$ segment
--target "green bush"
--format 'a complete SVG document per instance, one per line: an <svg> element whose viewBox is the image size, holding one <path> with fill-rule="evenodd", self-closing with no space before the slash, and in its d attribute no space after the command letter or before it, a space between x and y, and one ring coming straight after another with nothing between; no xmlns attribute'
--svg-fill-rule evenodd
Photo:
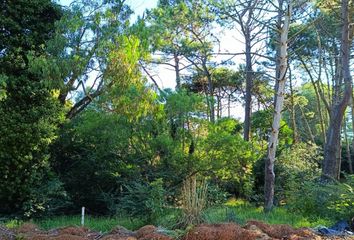
<svg viewBox="0 0 354 240"><path fill-rule="evenodd" d="M325 183L319 180L315 181L305 182L300 188L289 191L288 206L291 210L297 211L309 216L318 216L337 220L342 219L349 219L354 216L354 176L348 176L345 182L339 182Z"/></svg>
<svg viewBox="0 0 354 240"><path fill-rule="evenodd" d="M71 205L70 199L65 190L61 181L55 176L51 174L47 174L47 176L42 178L42 183L35 186L32 186L28 200L23 203L22 207L22 211L25 217L31 218L34 217L46 216L50 215L57 214L62 210L66 208ZM49 179L44 181L44 178Z"/></svg>
<svg viewBox="0 0 354 240"><path fill-rule="evenodd" d="M154 223L159 216L163 213L165 205L165 191L163 187L163 183L162 179L158 179L148 184L146 183L134 182L133 184L126 186L127 190L125 194L121 199L120 203L117 207L124 210L128 215L135 217L139 217L144 218L150 223Z"/></svg>
<svg viewBox="0 0 354 240"><path fill-rule="evenodd" d="M216 124L209 126L209 134L203 139L199 140L198 147L196 151L196 157L200 162L200 169L204 169L205 174L209 174L209 176L230 193L238 196L247 197L252 195L253 181L253 167L258 156L251 143L244 141L240 133L239 121L228 118L223 118L218 120Z"/></svg>
<svg viewBox="0 0 354 240"><path fill-rule="evenodd" d="M286 200L286 193L289 191L293 191L300 188L304 182L310 181L320 176L321 171L320 167L320 163L322 160L322 156L320 153L320 148L316 144L312 143L298 143L289 148L283 150L277 160L275 164L276 183L275 192L276 199L280 202Z"/></svg>
<svg viewBox="0 0 354 240"><path fill-rule="evenodd" d="M207 191L207 206L212 206L224 204L228 199L231 195L227 192L225 191L217 185L215 184L208 184Z"/></svg>

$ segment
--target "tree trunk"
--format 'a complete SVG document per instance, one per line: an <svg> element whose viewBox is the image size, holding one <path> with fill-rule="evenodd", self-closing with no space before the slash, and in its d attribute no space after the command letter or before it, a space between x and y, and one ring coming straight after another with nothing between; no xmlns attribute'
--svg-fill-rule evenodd
<svg viewBox="0 0 354 240"><path fill-rule="evenodd" d="M324 159L323 163L322 172L323 178L339 179L340 167L340 155L341 125L346 108L349 102L350 98L352 94L352 81L350 73L350 60L350 50L349 27L349 16L348 9L349 7L348 0L342 0L341 5L342 32L341 41L341 49L340 53L341 67L341 74L339 74L339 78L343 77L343 82L342 79L338 79L338 83L344 82L345 86L345 90L340 100L338 95L338 101L334 101L332 107L330 117L330 122L329 127L327 133L327 140L324 151ZM340 89L341 85L336 88Z"/></svg>
<svg viewBox="0 0 354 240"><path fill-rule="evenodd" d="M230 119L231 115L231 95L232 94L228 95L228 116Z"/></svg>
<svg viewBox="0 0 354 240"><path fill-rule="evenodd" d="M308 130L311 142L315 143L313 142L315 142L314 136L312 132L311 128L308 122L306 115L303 110L302 106L299 106L299 108L301 112L302 117L304 120L307 130Z"/></svg>
<svg viewBox="0 0 354 240"><path fill-rule="evenodd" d="M347 124L346 117L344 117L344 122L343 126L345 139L346 149L347 160L349 173L352 174L353 172L352 173L351 154L349 140L348 141L347 126L346 128Z"/></svg>
<svg viewBox="0 0 354 240"><path fill-rule="evenodd" d="M180 74L179 63L179 59L177 53L174 53L175 68L176 82L176 88L178 91L181 87L181 79Z"/></svg>
<svg viewBox="0 0 354 240"><path fill-rule="evenodd" d="M275 109L273 117L272 130L270 134L268 149L268 156L265 163L265 211L269 211L273 208L275 178L274 167L275 158L276 154L276 150L278 142L278 137L280 125L281 115L283 107L285 91L285 86L287 67L287 59L288 55L287 51L288 37L289 28L292 10L291 1L289 1L288 4L287 11L284 17L284 22L281 28L279 29L280 33L280 37L279 41L280 47L279 55L277 56L279 59L279 77L277 77L277 89L275 103ZM281 14L282 9L279 9L279 14Z"/></svg>
<svg viewBox="0 0 354 240"><path fill-rule="evenodd" d="M312 85L315 91L316 101L316 105L319 118L320 122L321 132L323 142L323 146L325 146L326 139L326 135L324 126L324 122L322 113L321 100L326 104L326 101L323 96L321 99L322 93L319 85L317 85L312 74L311 73L310 69L307 66L305 62L300 55L297 55L305 70L308 74Z"/></svg>
<svg viewBox="0 0 354 240"><path fill-rule="evenodd" d="M352 142L352 148L354 151L354 104L353 93L351 97L352 98L351 100L351 104L352 124L353 137ZM348 161L349 167L349 173L352 174L353 174L353 166L351 158L349 162Z"/></svg>
<svg viewBox="0 0 354 240"><path fill-rule="evenodd" d="M251 47L250 32L248 28L247 29L245 35L246 49L245 47L246 63L246 88L245 105L245 109L244 130L244 139L245 141L249 141L250 137L251 119L251 113L252 97L253 77L252 64Z"/></svg>
<svg viewBox="0 0 354 240"><path fill-rule="evenodd" d="M289 85L290 89L291 105L291 116L293 131L293 136L294 144L296 144L297 143L299 139L298 138L297 126L296 121L295 104L294 99L294 94L292 82L292 77L291 68L289 68Z"/></svg>
<svg viewBox="0 0 354 240"><path fill-rule="evenodd" d="M215 104L214 93L214 89L212 79L212 77L208 69L206 64L206 60L203 61L203 66L204 74L206 75L208 83L208 92L210 99L209 99L210 117L210 121L213 123L215 123Z"/></svg>

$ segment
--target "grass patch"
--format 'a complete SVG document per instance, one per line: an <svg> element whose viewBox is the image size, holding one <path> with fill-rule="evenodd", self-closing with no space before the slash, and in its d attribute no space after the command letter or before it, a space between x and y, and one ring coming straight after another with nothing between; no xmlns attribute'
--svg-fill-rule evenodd
<svg viewBox="0 0 354 240"><path fill-rule="evenodd" d="M131 230L135 230L139 228L144 225L143 221L139 219L124 217L94 217L89 215L85 217L85 227L96 231L107 232L119 225ZM58 216L39 220L35 220L34 223L38 225L41 228L45 230L67 226L81 226L81 216Z"/></svg>
<svg viewBox="0 0 354 240"><path fill-rule="evenodd" d="M257 207L247 202L241 200L231 199L225 205L209 208L203 212L203 217L206 223L210 223L235 222L240 224L244 224L249 220L258 220L272 224L288 224L294 227L315 227L320 225L329 226L333 224L333 221L317 217L316 216L309 218L293 212L288 211L285 207L274 208L270 213L264 213L262 207ZM85 217L85 226L93 230L103 232L107 232L119 225L131 230L135 230L147 224L154 224L169 229L174 228L180 219L181 214L181 210L170 208L165 211L162 215L157 218L155 223L147 223L144 219L125 217L94 217L89 215ZM36 225L45 230L68 226L80 226L81 220L81 216L77 215L78 216L58 216L50 217L33 221ZM23 222L16 220L3 222L4 225L10 228L18 227Z"/></svg>
<svg viewBox="0 0 354 240"><path fill-rule="evenodd" d="M208 209L204 212L204 216L207 223L232 222L236 222L240 224L245 224L249 220L258 220L272 224L288 224L294 227L315 227L321 225L329 226L329 225L333 224L333 221L317 217L308 218L303 216L296 213L290 212L284 207L274 208L271 212L267 213L263 212L263 207L257 207L247 202L240 200L233 200L228 201L224 206L215 207Z"/></svg>

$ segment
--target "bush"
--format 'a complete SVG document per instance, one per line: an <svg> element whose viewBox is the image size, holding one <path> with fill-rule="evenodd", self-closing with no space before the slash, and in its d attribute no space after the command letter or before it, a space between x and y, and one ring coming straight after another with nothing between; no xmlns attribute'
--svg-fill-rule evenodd
<svg viewBox="0 0 354 240"><path fill-rule="evenodd" d="M347 176L346 182L340 182L324 183L319 180L315 181L306 182L299 188L289 192L288 207L292 210L300 212L308 216L318 216L337 220L344 219L349 219L354 216L354 176Z"/></svg>
<svg viewBox="0 0 354 240"><path fill-rule="evenodd" d="M147 218L145 219L150 223L154 223L159 216L163 213L165 205L165 191L163 187L163 183L162 179L158 179L148 184L137 182L133 183L132 185L126 186L127 190L125 194L121 199L119 206L122 209L130 216Z"/></svg>
<svg viewBox="0 0 354 240"><path fill-rule="evenodd" d="M208 184L207 191L207 204L209 207L212 206L224 204L228 199L231 195L227 192L225 191L217 185L215 184Z"/></svg>
<svg viewBox="0 0 354 240"><path fill-rule="evenodd" d="M200 169L204 169L205 174L210 174L209 176L230 193L235 195L248 198L247 197L252 195L253 181L253 167L258 156L252 144L246 141L244 141L239 131L239 122L236 120L228 118L222 118L214 125L209 126L209 132L205 139L199 140L196 152L196 159L200 159Z"/></svg>
<svg viewBox="0 0 354 240"><path fill-rule="evenodd" d="M321 172L320 165L321 160L322 162L322 156L320 153L320 148L316 144L312 143L299 143L294 145L290 148L283 150L275 164L276 183L275 192L275 196L278 201L286 201L286 193L301 188L303 182L307 182L319 177Z"/></svg>
<svg viewBox="0 0 354 240"><path fill-rule="evenodd" d="M282 202L286 202L287 197L286 193L300 188L303 182L312 180L320 176L320 163L322 159L322 155L320 153L320 148L316 145L312 143L299 143L292 146L293 147L283 149L275 162L275 203L278 204ZM250 199L258 204L263 204L264 198L264 166L265 157L258 160L255 164L254 168L255 178L254 193Z"/></svg>
<svg viewBox="0 0 354 240"><path fill-rule="evenodd" d="M177 226L180 228L185 228L191 225L199 224L203 222L203 218L202 214L207 204L207 191L208 187L205 180L198 182L196 175L192 175L183 181L183 185L181 191L181 206L183 213L179 222Z"/></svg>
<svg viewBox="0 0 354 240"><path fill-rule="evenodd" d="M64 189L63 184L56 176L50 174L45 177L49 180L42 181L42 184L32 186L28 200L23 203L22 208L25 217L31 218L34 217L39 217L51 215L59 213L62 210L70 206L71 202L69 197ZM43 177L42 180L46 178Z"/></svg>

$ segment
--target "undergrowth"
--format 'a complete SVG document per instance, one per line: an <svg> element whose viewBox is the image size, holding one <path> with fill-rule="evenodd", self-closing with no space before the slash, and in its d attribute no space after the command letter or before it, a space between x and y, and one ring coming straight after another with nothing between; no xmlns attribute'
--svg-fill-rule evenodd
<svg viewBox="0 0 354 240"><path fill-rule="evenodd" d="M310 217L301 215L288 210L284 207L274 208L272 212L268 213L264 213L262 207L257 207L247 202L241 200L231 199L226 204L206 209L203 213L203 218L204 222L209 223L234 222L243 225L249 220L258 220L273 224L288 224L294 227L315 227L321 225L328 226L334 223L331 220L314 216ZM115 227L119 225L131 230L135 230L147 224L152 224L137 218L123 217L100 217L86 216L85 221L85 226L95 231L108 232ZM68 226L80 226L81 216L77 215L78 216L58 216L49 218L45 218L32 221L41 228L45 230ZM169 229L173 228L179 220L178 218L181 214L181 210L177 209L170 209L169 211L165 211L157 220L156 225ZM19 221L8 221L4 223L7 227L12 228L17 227L23 223Z"/></svg>

